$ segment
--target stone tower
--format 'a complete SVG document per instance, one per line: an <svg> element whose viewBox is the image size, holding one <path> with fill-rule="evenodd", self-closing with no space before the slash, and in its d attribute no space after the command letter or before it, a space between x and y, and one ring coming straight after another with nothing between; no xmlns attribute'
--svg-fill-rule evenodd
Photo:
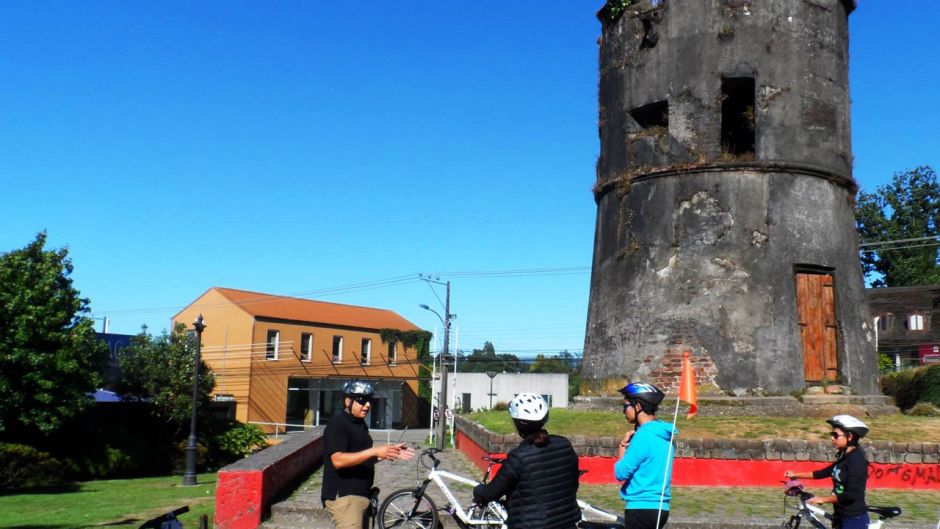
<svg viewBox="0 0 940 529"><path fill-rule="evenodd" d="M675 377L682 349L691 349L700 385L712 383L727 391L785 394L816 384L841 384L863 395L876 392L877 363L859 259L853 212L856 185L852 176L848 73L848 16L856 5L849 0L635 0L621 13L615 13L610 2L598 14L604 28L600 42L599 131L601 146L594 193L598 208L583 369L589 391L608 391L626 380L646 379L666 385Z"/></svg>

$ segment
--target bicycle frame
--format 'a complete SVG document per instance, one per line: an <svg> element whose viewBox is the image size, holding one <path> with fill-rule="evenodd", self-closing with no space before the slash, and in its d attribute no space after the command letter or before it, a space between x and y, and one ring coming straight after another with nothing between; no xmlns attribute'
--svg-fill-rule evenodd
<svg viewBox="0 0 940 529"><path fill-rule="evenodd" d="M480 485L480 482L449 472L433 468L429 471L428 478L421 486L421 492L424 493L429 480L433 481L445 496L451 507L450 514L460 519L461 522L468 525L491 525L491 521L473 519L470 514L461 507L459 502L450 490L445 481L445 479L472 486ZM502 528L505 529L505 521L508 515L503 505L498 502L492 502L487 506L495 511L502 521Z"/></svg>
<svg viewBox="0 0 940 529"><path fill-rule="evenodd" d="M831 520L833 517L821 508L815 505L808 504L806 500L813 497L813 495L802 491L802 487L800 484L800 489L794 493L788 493L789 496L794 496L797 501L797 510L783 526L787 529L795 529L799 527L801 520L806 520L814 529L827 529L828 525L822 522ZM879 515L880 519L870 519L867 529L882 529L884 524L884 519L899 515L901 511L896 507L883 507L869 506L868 509L870 517L872 513Z"/></svg>
<svg viewBox="0 0 940 529"><path fill-rule="evenodd" d="M596 507L578 498L577 500L578 505L582 512L582 522L588 522L586 514L590 514L604 521L622 526L625 522L623 516L617 515Z"/></svg>

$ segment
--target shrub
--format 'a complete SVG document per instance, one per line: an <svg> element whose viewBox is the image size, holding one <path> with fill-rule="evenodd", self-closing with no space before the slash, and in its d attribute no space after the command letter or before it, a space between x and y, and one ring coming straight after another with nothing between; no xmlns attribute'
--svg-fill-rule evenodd
<svg viewBox="0 0 940 529"><path fill-rule="evenodd" d="M940 409L929 403L925 402L920 402L908 410L907 414L912 416L931 417L940 417Z"/></svg>
<svg viewBox="0 0 940 529"><path fill-rule="evenodd" d="M267 446L267 439L263 431L257 425L240 423L236 423L233 427L218 436L217 443L220 449L225 452L234 456L245 457Z"/></svg>
<svg viewBox="0 0 940 529"><path fill-rule="evenodd" d="M940 408L940 365L935 365L924 369L922 385L924 391L918 401L929 403Z"/></svg>
<svg viewBox="0 0 940 529"><path fill-rule="evenodd" d="M940 365L901 371L885 375L881 379L882 392L894 398L896 403L903 411L912 408L919 402L927 402L940 407Z"/></svg>
<svg viewBox="0 0 940 529"><path fill-rule="evenodd" d="M499 411L504 411L508 410L508 403L503 401L499 401L493 405L492 410Z"/></svg>
<svg viewBox="0 0 940 529"><path fill-rule="evenodd" d="M16 489L60 485L65 483L64 474L64 466L57 460L53 458L47 453L41 452L30 446L19 444L6 444L0 443L0 489Z"/></svg>

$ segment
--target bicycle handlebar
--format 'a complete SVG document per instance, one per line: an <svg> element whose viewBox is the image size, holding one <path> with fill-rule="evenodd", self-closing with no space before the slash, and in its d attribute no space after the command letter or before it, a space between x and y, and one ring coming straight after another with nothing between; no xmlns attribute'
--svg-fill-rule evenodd
<svg viewBox="0 0 940 529"><path fill-rule="evenodd" d="M420 458L428 457L432 461L433 467L436 469L440 465L441 461L433 455L436 453L442 452L442 450L437 448L430 448L423 451Z"/></svg>

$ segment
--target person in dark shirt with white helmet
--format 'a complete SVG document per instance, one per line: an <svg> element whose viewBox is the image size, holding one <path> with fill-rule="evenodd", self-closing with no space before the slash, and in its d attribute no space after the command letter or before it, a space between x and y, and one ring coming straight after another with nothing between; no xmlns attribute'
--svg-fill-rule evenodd
<svg viewBox="0 0 940 529"><path fill-rule="evenodd" d="M372 408L374 389L371 383L360 381L354 381L344 384L344 410L329 422L324 432L324 472L321 493L321 501L330 514L336 529L366 529L370 527L369 510L374 474L374 464L380 460L411 459L415 452L404 443L381 445L375 448L364 420Z"/></svg>
<svg viewBox="0 0 940 529"><path fill-rule="evenodd" d="M834 463L824 468L811 472L797 472L789 470L784 473L785 477L793 479L818 479L831 477L833 482L832 496L815 496L806 502L817 505L827 503L833 504L833 529L867 529L869 521L865 496L868 473L868 463L864 451L859 445L859 440L869 432L868 426L860 420L850 415L837 415L826 421L832 428L831 435L832 445L837 451L837 458Z"/></svg>
<svg viewBox="0 0 940 529"><path fill-rule="evenodd" d="M508 529L574 529L581 518L581 512L576 500L580 474L577 455L567 438L556 435L549 435L544 427L548 420L549 407L539 394L521 393L512 399L509 405L509 413L523 442L509 453L498 472L489 483L476 486L473 491L474 502L482 504L507 496Z"/></svg>

